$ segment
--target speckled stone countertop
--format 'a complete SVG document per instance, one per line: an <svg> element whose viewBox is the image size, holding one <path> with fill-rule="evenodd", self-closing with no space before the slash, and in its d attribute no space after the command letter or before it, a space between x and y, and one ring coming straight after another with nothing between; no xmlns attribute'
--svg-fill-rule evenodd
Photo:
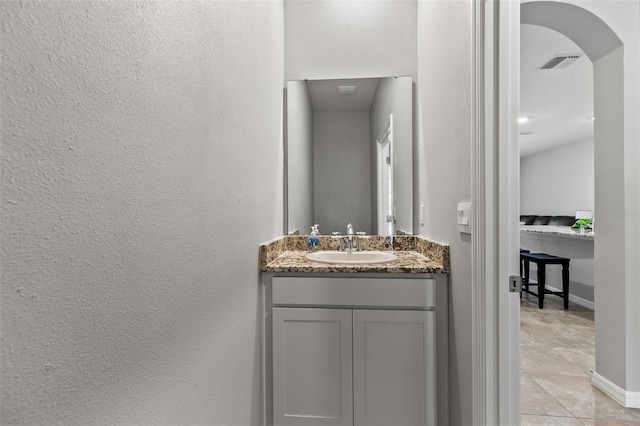
<svg viewBox="0 0 640 426"><path fill-rule="evenodd" d="M302 236L285 236L260 245L260 270L264 272L368 272L393 273L449 273L449 245L438 243L419 236L394 236L394 253L399 257L395 261L379 264L334 264L315 262L307 259L306 238ZM390 249L388 237L376 236L371 236L362 242L362 248L366 251L386 251ZM337 250L339 246L339 240L326 236L321 236L321 250Z"/></svg>
<svg viewBox="0 0 640 426"><path fill-rule="evenodd" d="M590 240L594 240L595 236L594 232L592 231L585 232L584 234L580 234L579 231L574 229L569 226L535 225L520 225L520 231L525 232L550 235L584 239Z"/></svg>

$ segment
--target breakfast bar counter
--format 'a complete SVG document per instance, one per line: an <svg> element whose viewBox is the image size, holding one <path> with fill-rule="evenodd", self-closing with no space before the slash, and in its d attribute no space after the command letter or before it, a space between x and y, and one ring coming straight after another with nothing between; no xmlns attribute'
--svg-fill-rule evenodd
<svg viewBox="0 0 640 426"><path fill-rule="evenodd" d="M578 232L580 231L569 226L538 225L520 225L520 232L530 233L550 235L573 238L576 238L590 240L594 240L595 236L594 232L586 229L585 233Z"/></svg>

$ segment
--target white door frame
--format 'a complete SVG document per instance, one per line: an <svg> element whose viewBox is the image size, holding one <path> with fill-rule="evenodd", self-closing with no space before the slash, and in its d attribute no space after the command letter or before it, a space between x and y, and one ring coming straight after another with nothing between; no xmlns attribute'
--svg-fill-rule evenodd
<svg viewBox="0 0 640 426"><path fill-rule="evenodd" d="M393 127L393 114L389 114L387 119L379 131L376 139L377 143L377 154L376 158L377 168L377 233L380 235L394 235L395 220L394 175L394 171L393 162L394 158ZM390 215L392 219L390 223L387 219Z"/></svg>
<svg viewBox="0 0 640 426"><path fill-rule="evenodd" d="M517 117L519 106L519 28L520 2L516 0L480 0L473 3L474 114L473 118L474 134L472 149L472 295L473 419L474 425L514 425L520 422L519 293L509 293L509 275L519 275L519 239L518 228L519 206L519 159Z"/></svg>

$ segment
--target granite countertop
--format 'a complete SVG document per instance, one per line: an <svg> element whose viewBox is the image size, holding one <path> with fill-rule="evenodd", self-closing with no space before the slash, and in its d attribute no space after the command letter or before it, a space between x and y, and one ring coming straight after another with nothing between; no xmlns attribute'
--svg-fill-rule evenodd
<svg viewBox="0 0 640 426"><path fill-rule="evenodd" d="M311 261L306 258L306 237L294 236L285 236L261 245L260 250L260 270L264 272L347 272L351 273L364 272L389 273L449 273L449 246L416 236L394 236L394 253L398 257L394 261L378 264L333 264ZM387 237L372 236L363 242L363 250L371 250L388 251L390 247ZM321 236L321 250L337 250L339 242L331 237Z"/></svg>
<svg viewBox="0 0 640 426"><path fill-rule="evenodd" d="M579 231L574 229L569 226L538 225L520 225L520 231L525 232L541 234L560 236L566 237L583 239L590 240L594 240L595 236L594 231L588 231L583 234L580 234Z"/></svg>

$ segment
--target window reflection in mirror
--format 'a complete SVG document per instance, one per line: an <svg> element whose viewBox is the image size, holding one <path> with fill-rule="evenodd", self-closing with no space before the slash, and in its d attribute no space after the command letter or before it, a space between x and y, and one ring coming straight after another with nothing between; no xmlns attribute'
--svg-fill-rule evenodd
<svg viewBox="0 0 640 426"><path fill-rule="evenodd" d="M285 198L286 234L308 234L311 224L320 224L321 234L329 234L334 231L345 233L347 224L352 223L355 231L381 235L413 233L412 108L412 77L385 77L376 78L300 81L290 81L287 85L287 100L285 174L286 183ZM390 176L384 178L382 166L388 164ZM388 190L380 186L386 183L391 185ZM382 199L380 193L387 194L389 199ZM391 129L384 130L391 123Z"/></svg>

